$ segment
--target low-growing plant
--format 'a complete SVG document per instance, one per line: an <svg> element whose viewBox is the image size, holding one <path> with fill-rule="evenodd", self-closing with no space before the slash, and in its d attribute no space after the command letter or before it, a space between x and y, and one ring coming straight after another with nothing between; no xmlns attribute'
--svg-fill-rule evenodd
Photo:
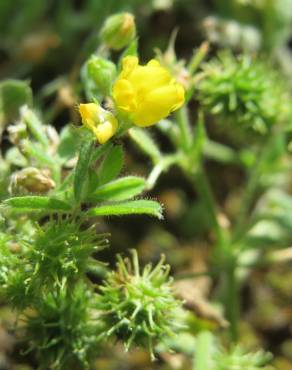
<svg viewBox="0 0 292 370"><path fill-rule="evenodd" d="M159 348L173 349L172 341L187 333L195 340L191 353L194 370L268 369L269 355L262 351L251 353L234 344L241 340L239 330L241 286L254 265L273 262L268 247L286 247L291 240L291 220L284 217L292 208L291 198L287 190L289 163L287 146L291 113L288 102L291 96L280 74L256 55L245 54L235 55L227 51L208 57L208 45L204 43L188 61L177 59L172 39L166 52L157 52L157 56L144 64L140 62L134 17L128 13L119 13L108 18L101 29L97 51L86 59L80 70L80 82L76 94L76 111L80 116L81 125L66 124L59 133L51 126L43 123L43 114L32 104L32 93L26 82L11 80L3 82L0 87L3 110L3 127L14 119L5 129L11 144L2 154L1 162L0 279L1 300L15 310L18 318L14 330L25 351L33 356L39 369L89 369L104 346L114 345L112 339L123 343L126 351L133 347L147 348L153 360L159 355ZM212 246L207 269L202 274L213 277L217 284L212 298L220 303L229 326L224 332L228 344L225 348L210 330L194 331L182 314L189 305L179 299L163 256L156 265L141 266L135 249L129 258L119 255L115 270L102 262L101 251L109 247L111 236L103 230L100 220L107 217L144 215L163 219L163 205L146 195L173 166L177 167L202 205L207 231L205 237ZM242 173L242 185L238 195L239 201L228 213L217 199L206 165L206 158L222 166L233 165ZM125 162L125 136L150 160L149 175L145 178L131 174L121 175ZM152 125L167 139L169 149L166 153L149 132ZM218 134L211 138L208 132L209 125L216 125ZM188 103L196 101L196 107L190 115Z"/></svg>

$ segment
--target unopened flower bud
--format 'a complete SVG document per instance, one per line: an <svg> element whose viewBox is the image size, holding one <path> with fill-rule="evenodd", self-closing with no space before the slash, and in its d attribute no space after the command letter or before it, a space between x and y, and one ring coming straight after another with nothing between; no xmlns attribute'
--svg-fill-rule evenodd
<svg viewBox="0 0 292 370"><path fill-rule="evenodd" d="M83 125L93 132L97 139L100 144L104 144L106 142L116 133L118 126L118 122L114 115L109 111L102 108L99 104L95 103L89 103L85 104L80 104L79 109L82 120Z"/></svg>
<svg viewBox="0 0 292 370"><path fill-rule="evenodd" d="M134 38L136 34L136 29L134 17L132 14L124 12L122 13L110 16L105 22L100 34L103 42L110 48L117 50L119 50L127 46Z"/></svg>
<svg viewBox="0 0 292 370"><path fill-rule="evenodd" d="M87 63L87 70L88 76L94 83L96 87L100 93L106 96L110 94L112 84L116 76L116 68L115 64L108 60L97 56L92 56Z"/></svg>
<svg viewBox="0 0 292 370"><path fill-rule="evenodd" d="M49 173L45 170L41 170L33 167L29 167L24 169L13 174L11 180L10 186L10 190L12 193L14 189L24 188L26 190L33 193L46 193L55 187L55 182L51 179Z"/></svg>

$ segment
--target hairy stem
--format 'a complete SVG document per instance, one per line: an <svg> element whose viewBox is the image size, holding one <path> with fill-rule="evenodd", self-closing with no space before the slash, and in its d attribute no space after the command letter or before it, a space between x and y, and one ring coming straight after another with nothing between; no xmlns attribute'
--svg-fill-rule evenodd
<svg viewBox="0 0 292 370"><path fill-rule="evenodd" d="M215 198L210 185L209 180L203 166L202 165L195 173L192 177L192 181L200 199L202 200L205 206L208 213L209 219L216 236L216 240L218 248L223 248L225 245L224 237L222 229L218 221L217 213L216 204Z"/></svg>
<svg viewBox="0 0 292 370"><path fill-rule="evenodd" d="M192 135L191 128L189 123L188 112L186 106L183 106L178 110L174 113L175 115L176 120L178 123L180 131L180 140L182 149L186 152L187 152L191 145L192 141Z"/></svg>
<svg viewBox="0 0 292 370"><path fill-rule="evenodd" d="M214 343L214 339L211 333L207 331L202 331L197 337L196 341L196 345L195 358L193 364L193 370L206 370L211 368L212 364L212 355Z"/></svg>
<svg viewBox="0 0 292 370"><path fill-rule="evenodd" d="M225 306L226 314L227 318L230 323L230 331L231 339L236 343L238 339L238 324L240 313L240 300L239 287L236 274L236 270L237 266L236 259L232 259L227 263L225 273L226 277L225 294L224 301L225 299Z"/></svg>
<svg viewBox="0 0 292 370"><path fill-rule="evenodd" d="M258 153L258 158L256 163L249 175L246 188L244 193L236 223L233 230L233 234L232 239L233 243L239 240L247 231L248 226L250 225L249 214L251 210L253 203L255 199L255 195L259 188L260 178L263 163L267 160L267 157L273 145L273 141L277 138L277 133L272 133L267 139L265 144L260 153Z"/></svg>

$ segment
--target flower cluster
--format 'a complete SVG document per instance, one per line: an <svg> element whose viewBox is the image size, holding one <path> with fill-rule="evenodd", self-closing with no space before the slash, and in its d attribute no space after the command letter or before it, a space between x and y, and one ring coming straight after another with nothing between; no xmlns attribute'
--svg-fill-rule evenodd
<svg viewBox="0 0 292 370"><path fill-rule="evenodd" d="M138 64L138 58L133 56L128 56L122 59L122 70L113 86L113 97L117 111L125 113L130 122L138 126L146 127L154 124L166 117L172 112L181 107L184 102L184 89L181 84L177 83L168 70L161 66L159 62L153 59L144 66ZM80 104L79 109L82 119L83 125L93 132L98 142L103 144L113 137L118 128L118 122L114 114L109 111L104 109L97 103L88 103L86 104Z"/></svg>

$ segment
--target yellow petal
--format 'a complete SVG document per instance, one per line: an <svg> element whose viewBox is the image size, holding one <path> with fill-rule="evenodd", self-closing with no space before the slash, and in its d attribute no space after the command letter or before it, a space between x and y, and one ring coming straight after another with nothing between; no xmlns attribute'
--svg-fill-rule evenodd
<svg viewBox="0 0 292 370"><path fill-rule="evenodd" d="M79 106L79 110L81 117L83 125L90 129L95 126L95 122L98 118L98 115L100 110L100 106L98 104L94 103L89 103L85 104L80 104Z"/></svg>
<svg viewBox="0 0 292 370"><path fill-rule="evenodd" d="M120 75L121 78L127 78L138 65L138 58L135 56L127 56L122 59L122 71Z"/></svg>
<svg viewBox="0 0 292 370"><path fill-rule="evenodd" d="M157 67L161 67L161 64L155 59L151 59L147 64L147 66Z"/></svg>
<svg viewBox="0 0 292 370"><path fill-rule="evenodd" d="M132 84L127 80L125 79L119 79L115 84L113 88L113 96L118 108L122 109L126 111L132 111L136 109L137 105L136 98L136 94Z"/></svg>
<svg viewBox="0 0 292 370"><path fill-rule="evenodd" d="M185 91L182 85L177 83L174 84L174 85L176 92L176 97L177 101L176 102L171 109L171 113L172 112L176 110L181 107L184 103L185 99Z"/></svg>
<svg viewBox="0 0 292 370"><path fill-rule="evenodd" d="M89 103L85 104L81 104L79 105L79 109L82 120L94 119L92 118L97 115L99 111L99 105L94 103Z"/></svg>
<svg viewBox="0 0 292 370"><path fill-rule="evenodd" d="M169 83L172 78L169 72L165 68L154 66L139 66L135 68L129 76L128 79L131 82L135 89L137 94L143 98L143 94L146 94L155 89Z"/></svg>
<svg viewBox="0 0 292 370"><path fill-rule="evenodd" d="M133 116L134 123L140 126L148 126L154 124L163 118L167 117L170 113L178 108L183 104L184 100L184 91L180 84L171 84L155 90L148 94L145 100L141 103L136 111Z"/></svg>
<svg viewBox="0 0 292 370"><path fill-rule="evenodd" d="M131 118L136 125L143 126L148 126L157 122L168 115L173 111L179 108L184 102L184 90L182 86L175 81L167 69L161 66L157 60L153 59L148 62L147 65L139 65L136 57L129 56L123 59L122 64L123 68L119 78L114 85L113 90L113 96L117 107L131 114Z"/></svg>
<svg viewBox="0 0 292 370"><path fill-rule="evenodd" d="M102 108L99 104L95 103L90 103L86 104L80 104L79 109L81 116L83 125L92 131L96 137L99 143L102 144L109 140L116 132L118 127L118 123L116 119L112 113Z"/></svg>
<svg viewBox="0 0 292 370"><path fill-rule="evenodd" d="M103 123L98 125L95 129L94 132L99 143L102 144L103 144L109 140L116 132L118 125L117 121L115 120L110 120L112 121L107 121Z"/></svg>

